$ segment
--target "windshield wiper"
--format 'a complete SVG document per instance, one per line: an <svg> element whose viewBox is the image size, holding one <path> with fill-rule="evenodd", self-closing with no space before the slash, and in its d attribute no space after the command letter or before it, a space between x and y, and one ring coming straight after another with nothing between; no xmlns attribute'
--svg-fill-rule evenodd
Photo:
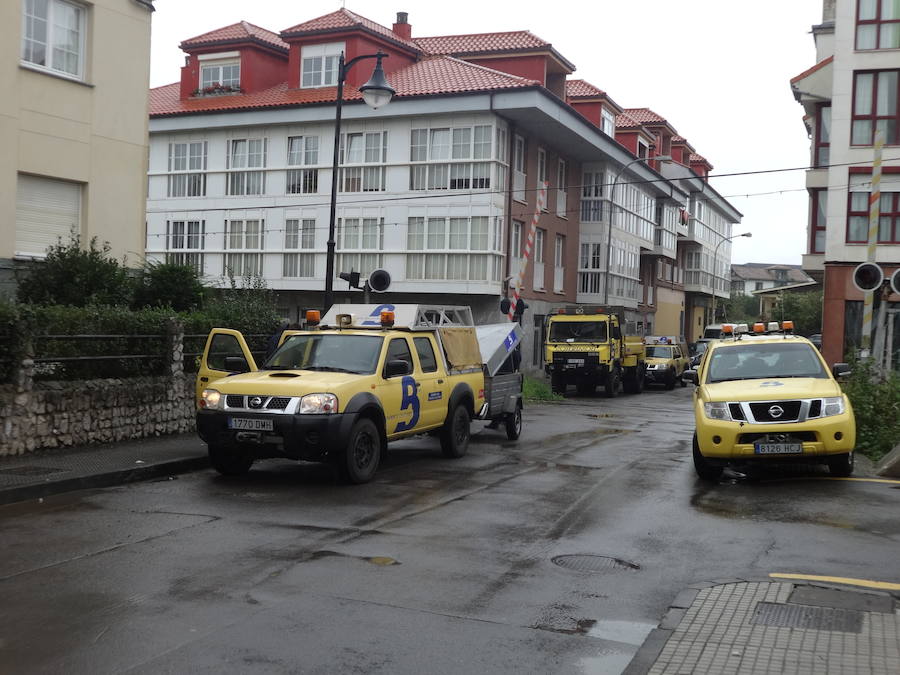
<svg viewBox="0 0 900 675"><path fill-rule="evenodd" d="M343 368L334 366L305 366L300 369L313 371L336 372L346 373L353 374L359 374L358 371Z"/></svg>
<svg viewBox="0 0 900 675"><path fill-rule="evenodd" d="M260 368L260 370L292 370L297 369L295 366L279 365L265 365Z"/></svg>

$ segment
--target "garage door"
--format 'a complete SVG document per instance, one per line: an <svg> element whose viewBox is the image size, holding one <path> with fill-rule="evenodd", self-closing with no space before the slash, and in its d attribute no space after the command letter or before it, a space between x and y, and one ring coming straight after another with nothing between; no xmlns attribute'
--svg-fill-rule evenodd
<svg viewBox="0 0 900 675"><path fill-rule="evenodd" d="M63 243L69 243L71 232L80 233L82 184L75 183L22 174L18 174L17 197L15 255L44 257L49 246L57 244L61 237Z"/></svg>

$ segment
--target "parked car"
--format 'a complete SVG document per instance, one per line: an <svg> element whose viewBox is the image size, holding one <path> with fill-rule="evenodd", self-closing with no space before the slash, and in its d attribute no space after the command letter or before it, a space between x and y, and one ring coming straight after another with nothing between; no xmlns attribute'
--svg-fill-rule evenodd
<svg viewBox="0 0 900 675"><path fill-rule="evenodd" d="M818 349L821 350L822 338L822 334L813 334L808 337L809 341Z"/></svg>

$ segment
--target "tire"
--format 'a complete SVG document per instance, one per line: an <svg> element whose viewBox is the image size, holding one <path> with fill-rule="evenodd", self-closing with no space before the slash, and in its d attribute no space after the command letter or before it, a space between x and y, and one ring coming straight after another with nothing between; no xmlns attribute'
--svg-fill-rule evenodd
<svg viewBox="0 0 900 675"><path fill-rule="evenodd" d="M682 378L684 377L679 377L680 386L683 388L687 386L687 382Z"/></svg>
<svg viewBox="0 0 900 675"><path fill-rule="evenodd" d="M382 451L382 438L376 425L370 418L360 418L354 424L351 430L347 444L338 459L339 474L344 481L353 484L362 484L371 481L374 476L380 462Z"/></svg>
<svg viewBox="0 0 900 675"><path fill-rule="evenodd" d="M676 380L676 373L674 369L670 373L666 380L665 389L668 390L672 390L675 388Z"/></svg>
<svg viewBox="0 0 900 675"><path fill-rule="evenodd" d="M208 445L208 453L211 465L219 473L225 476L242 476L247 474L254 461L252 457L246 452L234 447L215 445Z"/></svg>
<svg viewBox="0 0 900 675"><path fill-rule="evenodd" d="M518 405L514 414L506 418L505 427L507 438L512 441L518 440L521 434L523 424L522 417L522 407Z"/></svg>
<svg viewBox="0 0 900 675"><path fill-rule="evenodd" d="M717 467L709 464L700 451L696 433L695 432L692 445L693 451L693 461L695 470L699 478L703 480L713 482L718 481L723 472L723 467Z"/></svg>
<svg viewBox="0 0 900 675"><path fill-rule="evenodd" d="M441 437L441 448L444 456L450 458L460 458L466 454L470 439L470 418L468 410L464 404L457 404L446 421Z"/></svg>
<svg viewBox="0 0 900 675"><path fill-rule="evenodd" d="M551 376L551 390L554 394L564 395L566 390L566 385L562 377L555 374Z"/></svg>
<svg viewBox="0 0 900 675"><path fill-rule="evenodd" d="M851 475L854 469L854 453L852 452L832 456L827 458L827 464L830 474L837 477L847 477Z"/></svg>
<svg viewBox="0 0 900 675"><path fill-rule="evenodd" d="M607 398L613 398L617 396L620 382L619 372L617 368L613 368L609 370L604 383L604 393Z"/></svg>

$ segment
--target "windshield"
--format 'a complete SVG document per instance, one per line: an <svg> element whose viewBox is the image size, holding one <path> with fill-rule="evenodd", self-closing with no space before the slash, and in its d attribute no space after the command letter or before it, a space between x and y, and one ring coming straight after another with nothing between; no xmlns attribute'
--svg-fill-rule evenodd
<svg viewBox="0 0 900 675"><path fill-rule="evenodd" d="M827 378L828 374L811 345L793 343L772 343L756 344L748 343L732 347L720 348L711 352L707 377L709 383L734 380L780 378Z"/></svg>
<svg viewBox="0 0 900 675"><path fill-rule="evenodd" d="M672 358L672 347L662 346L646 346L646 357L651 358L657 358L668 359Z"/></svg>
<svg viewBox="0 0 900 675"><path fill-rule="evenodd" d="M695 355L701 355L707 350L709 342L697 342L694 348Z"/></svg>
<svg viewBox="0 0 900 675"><path fill-rule="evenodd" d="M550 327L550 334L549 341L554 342L607 342L607 325L605 321L552 321Z"/></svg>
<svg viewBox="0 0 900 675"><path fill-rule="evenodd" d="M340 372L359 374L372 374L376 370L383 341L383 336L304 333L290 336L262 366L262 370L310 370Z"/></svg>

